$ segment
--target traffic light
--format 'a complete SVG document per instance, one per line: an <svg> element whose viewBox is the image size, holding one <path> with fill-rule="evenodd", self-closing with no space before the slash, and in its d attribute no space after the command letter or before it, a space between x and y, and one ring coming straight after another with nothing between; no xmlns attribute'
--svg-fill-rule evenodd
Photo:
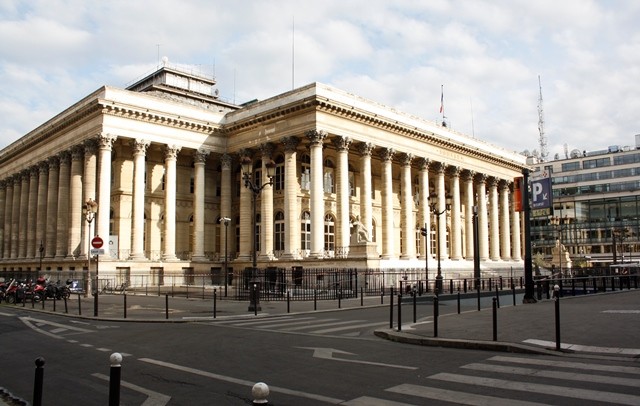
<svg viewBox="0 0 640 406"><path fill-rule="evenodd" d="M427 229L425 227L421 227L423 228L420 228L421 235L423 236L427 236Z"/></svg>

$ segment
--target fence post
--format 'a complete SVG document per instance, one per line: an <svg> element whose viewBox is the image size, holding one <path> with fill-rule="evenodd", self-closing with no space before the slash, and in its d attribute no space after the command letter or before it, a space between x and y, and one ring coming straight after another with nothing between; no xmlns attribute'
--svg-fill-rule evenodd
<svg viewBox="0 0 640 406"><path fill-rule="evenodd" d="M110 355L110 372L109 395L109 406L119 406L120 402L120 390L121 368L121 363L123 358L121 354L116 352Z"/></svg>
<svg viewBox="0 0 640 406"><path fill-rule="evenodd" d="M35 373L34 385L33 398L33 406L42 406L43 386L44 368L45 360L43 357L38 357L35 361L36 368Z"/></svg>

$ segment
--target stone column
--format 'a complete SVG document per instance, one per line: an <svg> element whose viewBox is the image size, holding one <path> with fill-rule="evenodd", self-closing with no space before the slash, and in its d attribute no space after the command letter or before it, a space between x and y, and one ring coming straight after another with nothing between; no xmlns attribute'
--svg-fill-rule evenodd
<svg viewBox="0 0 640 406"><path fill-rule="evenodd" d="M473 220L473 207L475 204L473 185L474 172L469 170L464 170L463 173L464 188L465 192L464 194L465 216L465 260L473 260L474 256L474 243Z"/></svg>
<svg viewBox="0 0 640 406"><path fill-rule="evenodd" d="M361 186L360 197L360 220L368 234L371 241L375 241L375 237L373 233L372 210L372 182L371 157L374 147L372 143L362 143L358 145L358 151L361 156L361 173L360 182Z"/></svg>
<svg viewBox="0 0 640 406"><path fill-rule="evenodd" d="M381 155L383 167L382 182L382 237L382 259L390 259L394 257L394 223L393 206L392 175L392 164L395 151L389 148L386 148L381 151Z"/></svg>
<svg viewBox="0 0 640 406"><path fill-rule="evenodd" d="M108 134L101 134L98 139L99 145L99 163L98 208L96 228L96 235L101 237L106 244L108 244L110 233L110 220L111 198L111 159L113 146L117 138L116 136Z"/></svg>
<svg viewBox="0 0 640 406"><path fill-rule="evenodd" d="M310 142L311 178L310 202L311 220L311 247L310 258L324 258L324 203L323 180L323 162L322 145L324 140L327 136L326 132L319 130L310 130L305 133Z"/></svg>
<svg viewBox="0 0 640 406"><path fill-rule="evenodd" d="M54 258L56 254L57 248L58 201L59 189L59 177L60 161L59 156L55 156L48 158L49 172L47 191L47 213L45 239L45 257L50 258Z"/></svg>
<svg viewBox="0 0 640 406"><path fill-rule="evenodd" d="M231 252L232 241L234 241L233 235L235 227L233 227L234 221L233 213L231 208L232 206L232 192L231 187L232 159L231 155L225 153L220 157L221 171L221 177L220 181L221 186L220 209L220 217L226 217L231 219L231 222L228 227L229 227L226 231L229 243L228 252ZM244 185L240 181L239 187L244 188ZM221 245L224 246L224 242L221 238ZM234 258L227 258L227 260L231 260ZM224 227L223 223L220 228Z"/></svg>
<svg viewBox="0 0 640 406"><path fill-rule="evenodd" d="M18 258L26 258L27 252L28 225L29 195L30 173L30 169L22 171L22 178L20 202L20 211L18 241L19 250L18 253Z"/></svg>
<svg viewBox="0 0 640 406"><path fill-rule="evenodd" d="M441 260L445 260L449 258L449 253L447 249L447 242L446 238L447 234L446 190L445 185L445 167L443 163L439 163L434 166L436 170L437 180L436 187L437 205L436 221L438 222L437 231L437 244L439 248L439 256ZM438 216L437 213L442 213Z"/></svg>
<svg viewBox="0 0 640 406"><path fill-rule="evenodd" d="M413 158L412 154L407 153L400 157L402 166L401 175L402 193L401 208L402 226L404 241L401 254L401 259L416 259L416 227L413 214L413 195L412 186L411 165Z"/></svg>
<svg viewBox="0 0 640 406"><path fill-rule="evenodd" d="M58 197L58 214L56 241L56 250L55 259L63 259L67 256L69 239L68 239L69 204L70 182L70 169L71 155L69 151L64 151L59 154L60 163Z"/></svg>
<svg viewBox="0 0 640 406"><path fill-rule="evenodd" d="M3 259L7 259L11 258L12 226L13 192L13 188L14 180L12 176L4 180L6 190L5 195L5 199L3 229Z"/></svg>
<svg viewBox="0 0 640 406"><path fill-rule="evenodd" d="M205 185L205 164L210 151L203 149L198 149L194 154L194 192L193 201L194 213L193 248L192 259L196 261L201 261L205 260L204 251L204 237Z"/></svg>
<svg viewBox="0 0 640 406"><path fill-rule="evenodd" d="M504 180L499 182L500 188L500 235L501 239L500 243L501 255L502 260L507 261L511 259L511 252L510 237L511 237L510 222L509 187L509 182Z"/></svg>
<svg viewBox="0 0 640 406"><path fill-rule="evenodd" d="M5 215L6 207L6 179L0 181L0 225L4 226ZM4 230L0 230L0 259L4 259Z"/></svg>
<svg viewBox="0 0 640 406"><path fill-rule="evenodd" d="M449 172L452 202L451 209L451 229L450 238L451 260L462 260L462 235L461 218L462 214L461 209L460 176L461 168L457 166L451 166L448 168Z"/></svg>
<svg viewBox="0 0 640 406"><path fill-rule="evenodd" d="M27 232L27 240L26 253L25 257L29 259L37 258L38 250L36 240L37 221L38 195L38 167L36 166L30 168L29 175L30 176L29 183L28 209Z"/></svg>
<svg viewBox="0 0 640 406"><path fill-rule="evenodd" d="M351 141L348 137L339 136L332 139L332 142L338 151L336 179L336 198L337 202L336 207L337 220L336 229L337 233L336 238L336 249L346 254L350 241L350 214L349 207L350 195L349 190L348 153Z"/></svg>
<svg viewBox="0 0 640 406"><path fill-rule="evenodd" d="M515 261L519 261L522 259L521 246L521 241L522 237L521 232L521 225L520 212L515 210L515 203L512 198L510 205L511 216L512 222L512 231L511 235L512 239L512 259ZM511 196L513 196L513 182L510 182L510 186Z"/></svg>
<svg viewBox="0 0 640 406"><path fill-rule="evenodd" d="M79 145L73 147L71 151L72 158L70 171L69 210L68 248L67 259L79 258L81 250L81 233L83 217L82 216L83 197L82 184L82 172L84 164L84 147Z"/></svg>
<svg viewBox="0 0 640 406"><path fill-rule="evenodd" d="M299 191L299 186L296 175L297 171L297 147L299 144L299 139L295 137L285 137L282 141L285 151L285 195L284 202L285 234L285 251L281 259L301 259L300 233L300 211L297 199Z"/></svg>
<svg viewBox="0 0 640 406"><path fill-rule="evenodd" d="M47 189L49 181L49 166L47 161L43 161L38 164L38 179L37 202L36 222L35 243L35 253L38 258L40 257L40 247L45 248L46 227L47 215ZM44 257L44 252L42 254Z"/></svg>
<svg viewBox="0 0 640 406"><path fill-rule="evenodd" d="M490 223L489 227L490 233L490 259L497 262L500 258L500 244L499 221L499 203L497 187L498 185L498 178L491 177L489 183L490 209Z"/></svg>
<svg viewBox="0 0 640 406"><path fill-rule="evenodd" d="M489 259L488 232L488 218L487 207L486 186L487 176L484 174L476 174L477 188L478 210L478 235L479 243L480 261L485 261Z"/></svg>
<svg viewBox="0 0 640 406"><path fill-rule="evenodd" d="M240 193L240 225L239 230L240 236L240 244L238 252L238 259L245 261L252 260L252 256L253 246L252 248L253 235L255 235L255 230L252 230L253 224L252 202L253 196L253 192L244 185L244 180L241 180ZM240 161L245 157L251 157L251 151L245 150L238 151L239 152Z"/></svg>
<svg viewBox="0 0 640 406"><path fill-rule="evenodd" d="M420 251L424 251L420 258L428 260L432 258L430 250L431 245L430 241L431 237L431 211L429 203L429 167L430 163L428 158L421 158L419 162L420 172L420 209L421 227L425 227L426 231L425 241L424 243L426 247ZM428 259L425 257L428 255Z"/></svg>
<svg viewBox="0 0 640 406"><path fill-rule="evenodd" d="M165 204L164 227L164 235L163 260L168 261L173 261L177 260L175 252L176 230L176 173L177 157L181 148L175 145L167 145L164 150L165 156Z"/></svg>
<svg viewBox="0 0 640 406"><path fill-rule="evenodd" d="M145 197L145 181L146 163L145 159L147 150L150 144L149 141L142 139L136 139L133 144L133 154L134 174L133 172L132 232L131 252L130 257L131 260L142 260L146 259L144 243L145 220L144 219Z"/></svg>
<svg viewBox="0 0 640 406"><path fill-rule="evenodd" d="M19 254L18 245L20 225L20 201L21 197L22 173L18 173L13 178L13 191L11 223L11 233L10 254L10 258L17 259Z"/></svg>
<svg viewBox="0 0 640 406"><path fill-rule="evenodd" d="M262 176L258 187L265 185L260 194L261 210L261 222L260 235L261 241L260 248L260 260L274 260L273 249L273 236L274 224L273 201L273 185L267 185L268 180L266 164L271 161L274 147L272 143L265 143L260 146L261 151L262 163L261 172Z"/></svg>
<svg viewBox="0 0 640 406"><path fill-rule="evenodd" d="M84 166L83 189L83 193L82 208L89 199L96 200L96 188L97 166L97 157L98 143L96 139L90 139L85 141L84 146ZM87 258L90 249L89 245L93 235L91 228L96 226L96 220L94 219L90 225L86 220L86 217L83 216L82 221L83 227L82 225L83 231L81 247L81 258Z"/></svg>

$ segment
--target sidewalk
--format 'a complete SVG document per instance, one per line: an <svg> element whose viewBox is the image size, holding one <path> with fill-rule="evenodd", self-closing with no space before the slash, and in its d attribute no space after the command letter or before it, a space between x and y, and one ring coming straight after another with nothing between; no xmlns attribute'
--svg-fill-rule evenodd
<svg viewBox="0 0 640 406"><path fill-rule="evenodd" d="M434 337L434 326L433 317L424 318L414 325L403 325L400 333L397 328L376 331L376 335L394 341L422 345L493 350L499 351L556 354L556 333L555 300L543 300L533 304L516 303L513 307L511 300L501 300L509 304L496 309L497 340L493 341L493 306L480 311L474 310L438 317L437 337ZM640 358L640 290L625 290L604 293L575 296L565 296L559 300L561 352L565 354L580 353Z"/></svg>
<svg viewBox="0 0 640 406"><path fill-rule="evenodd" d="M520 298L514 307L510 293L506 291L501 295L502 306L496 310L497 341L493 340L493 310L491 304L484 304L481 312L467 305L460 314L456 313L456 295L442 295L439 300L438 335L434 338L433 297L420 297L417 323L411 323L412 307L409 298L405 298L402 313L403 322L401 332L397 331L397 306L394 310L394 328L375 331L377 336L394 341L421 345L517 352L551 353L556 354L555 301L546 299L534 304L522 304ZM560 299L560 332L562 355L575 352L640 358L640 289L574 296L566 296ZM213 300L164 296L124 295L99 295L98 319L131 322L165 322L180 323L198 321L255 317L247 301L217 300L215 304L215 319ZM389 297L385 295L383 304L379 296L344 300L291 301L288 309L286 301L262 301L257 317L273 317L287 314L328 312L365 307L385 307L384 314L389 315ZM74 295L67 303L67 314L63 302L56 301L55 314L94 319L94 298ZM53 304L50 300L45 303L45 311L53 313ZM42 311L42 303L33 305L34 311ZM27 303L23 308L32 310L31 303ZM444 315L446 307L454 313ZM14 305L3 304L0 308Z"/></svg>

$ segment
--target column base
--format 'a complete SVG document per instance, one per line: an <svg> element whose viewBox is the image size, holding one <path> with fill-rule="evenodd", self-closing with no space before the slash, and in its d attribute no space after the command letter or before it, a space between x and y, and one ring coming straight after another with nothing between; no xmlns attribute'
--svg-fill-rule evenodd
<svg viewBox="0 0 640 406"><path fill-rule="evenodd" d="M162 260L168 262L176 262L180 260L173 254L165 254L164 256L163 254Z"/></svg>
<svg viewBox="0 0 640 406"><path fill-rule="evenodd" d="M129 260L134 260L138 261L147 260L146 256L142 253L135 253L130 255Z"/></svg>

